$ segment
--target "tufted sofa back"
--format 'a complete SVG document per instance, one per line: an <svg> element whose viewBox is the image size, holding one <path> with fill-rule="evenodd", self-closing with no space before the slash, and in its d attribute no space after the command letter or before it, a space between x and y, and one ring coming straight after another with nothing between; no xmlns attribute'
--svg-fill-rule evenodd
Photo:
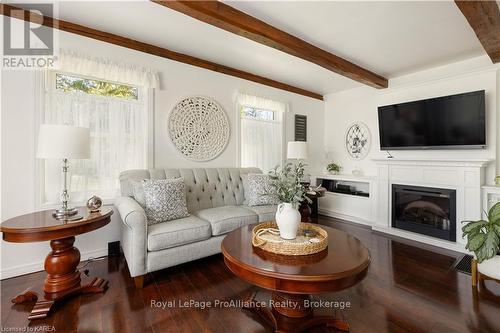
<svg viewBox="0 0 500 333"><path fill-rule="evenodd" d="M123 172L119 175L122 196L133 196L133 190L131 180L139 181L145 179L165 179L182 177L186 185L186 196L188 211L193 212L202 209L233 205L242 205L244 200L244 196L242 176L251 173L262 173L260 169L256 168L196 168L194 169L174 169L128 170Z"/></svg>

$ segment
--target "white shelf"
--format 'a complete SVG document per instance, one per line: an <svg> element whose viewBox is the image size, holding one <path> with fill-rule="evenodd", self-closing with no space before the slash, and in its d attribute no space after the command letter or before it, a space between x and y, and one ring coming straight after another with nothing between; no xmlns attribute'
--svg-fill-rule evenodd
<svg viewBox="0 0 500 333"><path fill-rule="evenodd" d="M338 196L352 198L352 197L357 198L359 198L365 200L370 200L370 197L368 196L364 196L352 194L338 192L334 192L326 191L325 194L326 195Z"/></svg>
<svg viewBox="0 0 500 333"><path fill-rule="evenodd" d="M311 176L312 185L321 184L321 180L331 181L335 181L353 186L359 190L369 194L369 197L346 193L332 192L327 191L324 197L318 199L319 211L323 214L337 218L344 219L354 222L363 224L372 225L374 213L374 202L372 195L374 192L374 186L377 180L377 176L365 175L339 174L320 173Z"/></svg>
<svg viewBox="0 0 500 333"><path fill-rule="evenodd" d="M363 175L341 174L334 174L325 173L321 174L311 175L315 178L334 180L353 181L362 182L371 182L377 180L376 176Z"/></svg>

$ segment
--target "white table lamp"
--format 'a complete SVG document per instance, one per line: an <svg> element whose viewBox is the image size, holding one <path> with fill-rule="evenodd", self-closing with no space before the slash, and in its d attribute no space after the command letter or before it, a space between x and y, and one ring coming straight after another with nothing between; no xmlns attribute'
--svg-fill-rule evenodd
<svg viewBox="0 0 500 333"><path fill-rule="evenodd" d="M287 159L291 159L304 160L308 159L308 147L307 142L299 141L291 141L293 142L288 142L287 153Z"/></svg>
<svg viewBox="0 0 500 333"><path fill-rule="evenodd" d="M86 159L90 158L90 133L88 128L77 127L64 125L41 124L39 131L37 157L47 159L61 159L63 163L62 169L64 177L63 184L63 190L61 194L62 207L54 212L53 216L58 219L67 220L76 220L83 217L77 215L78 211L76 208L68 207L69 197L67 186L68 159Z"/></svg>

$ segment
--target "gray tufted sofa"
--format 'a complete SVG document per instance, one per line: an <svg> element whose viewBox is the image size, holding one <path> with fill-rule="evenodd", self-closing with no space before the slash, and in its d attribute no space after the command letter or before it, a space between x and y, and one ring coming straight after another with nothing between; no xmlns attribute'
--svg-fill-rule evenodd
<svg viewBox="0 0 500 333"><path fill-rule="evenodd" d="M262 173L258 168L212 168L210 169L171 169L133 170L125 171L120 174L121 196L114 202L122 220L122 246L129 270L137 287L142 287L146 273L162 269L218 253L221 251L220 246L225 234L244 225L265 221L273 220L276 209L275 205L249 207L244 205L243 176L249 173ZM134 200L131 180L178 178L182 176L186 185L186 197L189 217L148 226L145 213L142 207Z"/></svg>

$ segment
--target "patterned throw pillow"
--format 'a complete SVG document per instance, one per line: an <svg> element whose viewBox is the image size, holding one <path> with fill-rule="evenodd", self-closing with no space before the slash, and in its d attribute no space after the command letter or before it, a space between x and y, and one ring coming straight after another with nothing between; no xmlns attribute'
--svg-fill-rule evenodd
<svg viewBox="0 0 500 333"><path fill-rule="evenodd" d="M247 178L248 187L248 191L245 191L245 194L248 194L247 202L248 206L272 205L279 204L280 202L276 195L272 195L275 191L271 184L269 175L259 174L249 174Z"/></svg>
<svg viewBox="0 0 500 333"><path fill-rule="evenodd" d="M146 217L147 215L149 225L171 220L182 218L189 216L186 201L185 184L183 178L177 178L173 179L151 180L144 180L143 184L144 190L144 195L146 203Z"/></svg>

